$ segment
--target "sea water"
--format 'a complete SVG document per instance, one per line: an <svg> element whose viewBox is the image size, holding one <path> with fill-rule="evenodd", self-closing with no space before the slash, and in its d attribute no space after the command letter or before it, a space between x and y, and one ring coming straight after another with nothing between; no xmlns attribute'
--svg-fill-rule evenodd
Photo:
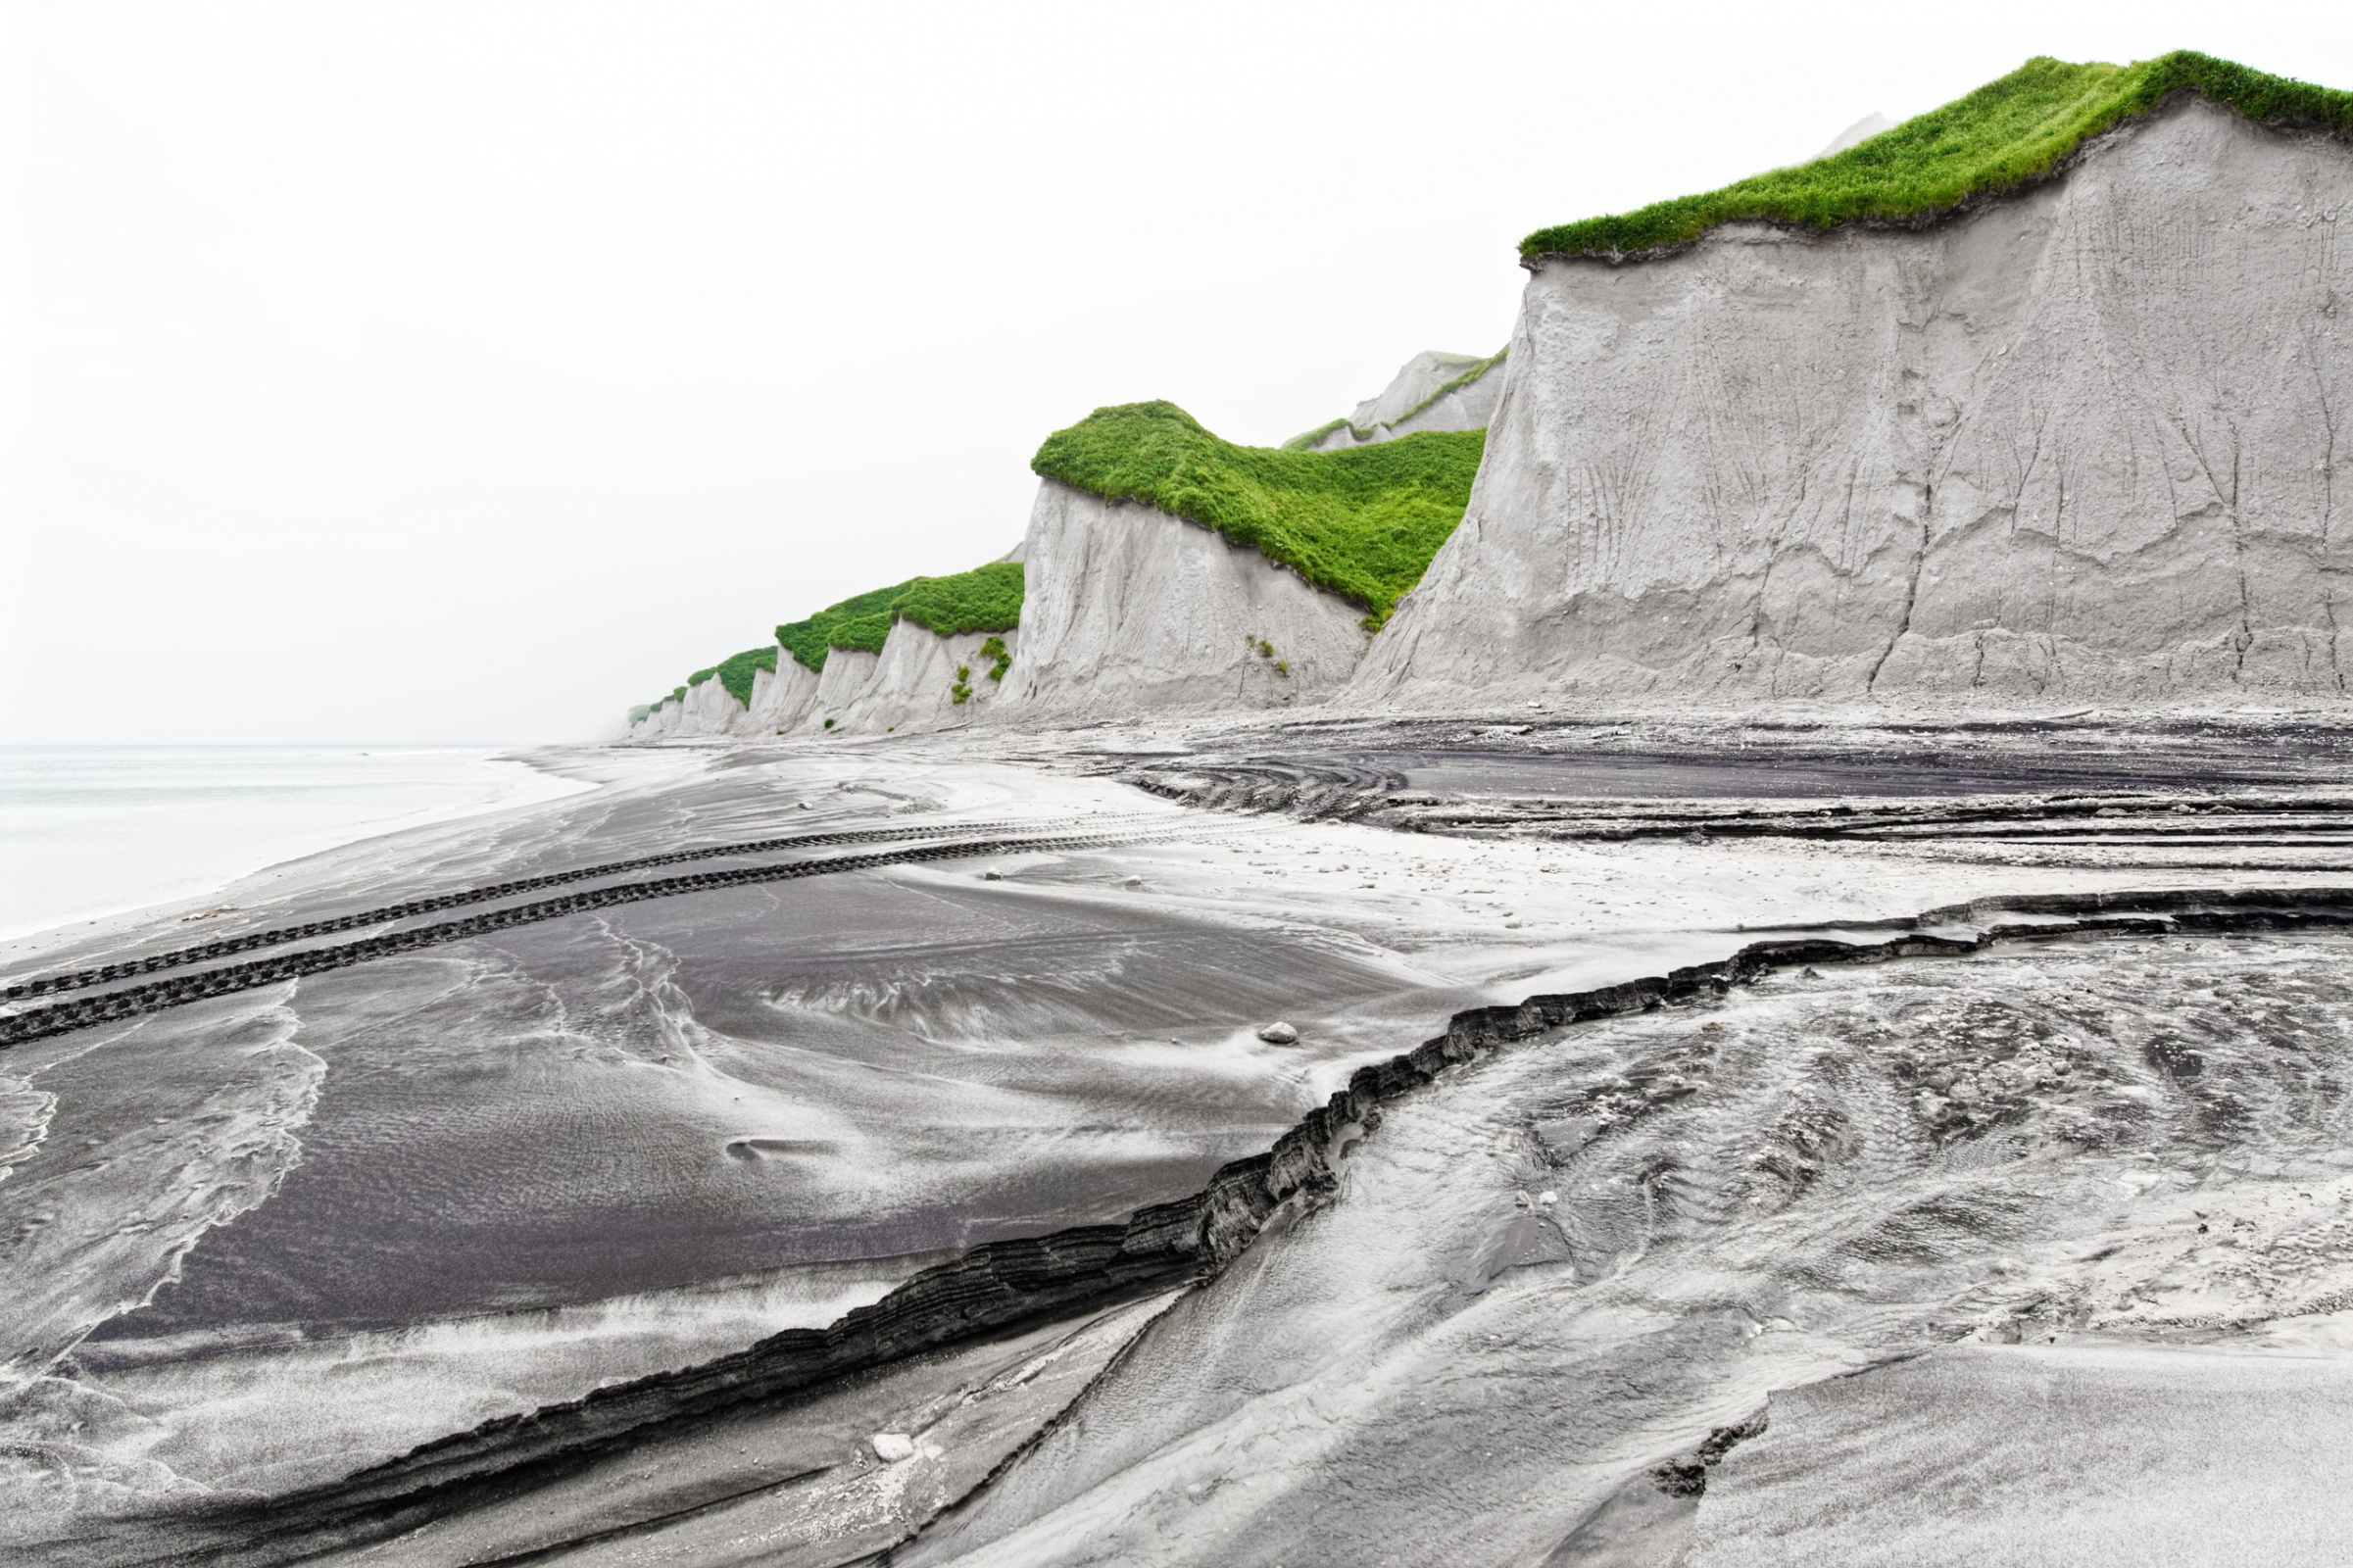
<svg viewBox="0 0 2353 1568"><path fill-rule="evenodd" d="M594 787L547 773L484 748L365 747L0 747L0 939L206 893L265 866L405 827L557 798Z"/></svg>

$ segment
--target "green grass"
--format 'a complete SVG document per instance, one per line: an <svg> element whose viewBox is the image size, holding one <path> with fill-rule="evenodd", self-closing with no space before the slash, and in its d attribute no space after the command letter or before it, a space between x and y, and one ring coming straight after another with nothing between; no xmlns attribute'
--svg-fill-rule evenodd
<svg viewBox="0 0 2353 1568"><path fill-rule="evenodd" d="M771 644L733 655L715 667L714 673L728 692L739 702L749 706L757 672L763 669L773 672L777 666L778 648Z"/></svg>
<svg viewBox="0 0 2353 1568"><path fill-rule="evenodd" d="M1384 622L1398 597L1417 583L1435 553L1460 522L1483 450L1485 431L1420 432L1388 442L1327 453L1238 446L1215 437L1174 404L1152 402L1099 409L1086 419L1048 438L1033 460L1033 471L1107 499L1141 501L1203 524L1299 571L1306 580L1364 607L1368 630Z"/></svg>
<svg viewBox="0 0 2353 1568"><path fill-rule="evenodd" d="M1283 443L1283 451L1312 451L1316 444L1329 435L1343 428L1353 428L1349 418L1344 416L1293 437Z"/></svg>
<svg viewBox="0 0 2353 1568"><path fill-rule="evenodd" d="M941 577L921 577L847 599L803 620L777 625L776 644L748 650L695 673L668 698L632 711L632 725L666 701L684 698L689 688L715 677L738 702L749 706L758 670L778 668L779 646L810 671L821 671L831 649L851 649L880 653L894 620L907 619L945 636L978 631L1001 632L1016 627L1024 599L1024 569L1018 563L994 563L966 572ZM991 639L1002 654L1002 641Z"/></svg>
<svg viewBox="0 0 2353 1568"><path fill-rule="evenodd" d="M1931 219L1972 198L2012 189L2046 176L2083 142L2129 119L2148 115L2177 92L2193 91L2263 123L2323 129L2353 139L2353 93L2327 89L2184 50L2126 66L2037 58L1984 88L1828 158L1745 179L1713 192L1662 202L1631 213L1540 229L1521 242L1523 261L1547 256L1639 256L1684 245L1718 224L1745 219L1823 228L1851 220L1915 221Z"/></svg>
<svg viewBox="0 0 2353 1568"><path fill-rule="evenodd" d="M893 613L946 637L975 632L1001 632L1016 627L1024 600L1025 576L1022 564L999 562L952 577L916 577L892 604Z"/></svg>
<svg viewBox="0 0 2353 1568"><path fill-rule="evenodd" d="M821 672L830 649L881 652L894 620L907 619L943 635L1010 629L1017 624L1024 597L1024 574L1020 564L999 563L946 577L921 577L847 599L803 620L775 627L776 641L807 668Z"/></svg>
<svg viewBox="0 0 2353 1568"><path fill-rule="evenodd" d="M822 671L829 647L838 646L879 650L890 625L890 604L912 583L904 583L863 593L827 608L802 620L776 626L775 638L798 662L812 671ZM880 633L869 636L868 624L879 619Z"/></svg>

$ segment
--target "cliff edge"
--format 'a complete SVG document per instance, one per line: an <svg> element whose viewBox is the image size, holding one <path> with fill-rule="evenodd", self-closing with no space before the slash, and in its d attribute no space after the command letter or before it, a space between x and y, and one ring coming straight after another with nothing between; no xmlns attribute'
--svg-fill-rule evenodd
<svg viewBox="0 0 2353 1568"><path fill-rule="evenodd" d="M2353 151L2332 126L2260 122L2193 91L2178 91L1998 192L1899 221L1711 220L1693 235L1641 214L1531 236L1530 279L1482 469L1462 524L1376 640L1345 698L1367 706L1441 707L1465 701L1727 702L1794 698L1929 706L2181 705L2343 698L2346 682L2353 394Z"/></svg>

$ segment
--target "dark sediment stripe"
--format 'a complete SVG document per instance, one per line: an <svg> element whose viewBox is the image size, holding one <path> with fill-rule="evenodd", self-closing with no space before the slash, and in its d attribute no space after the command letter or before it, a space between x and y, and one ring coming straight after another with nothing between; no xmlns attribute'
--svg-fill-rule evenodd
<svg viewBox="0 0 2353 1568"><path fill-rule="evenodd" d="M0 1018L0 1049L79 1029L540 921L629 903L715 889L930 860L1024 852L1098 848L1136 841L1133 833L947 841L908 849L698 873L653 881L616 884L325 948L303 950L25 1010Z"/></svg>
<svg viewBox="0 0 2353 1568"><path fill-rule="evenodd" d="M597 1391L581 1399L489 1422L334 1483L267 1501L212 1498L138 1521L111 1521L104 1534L72 1543L72 1561L117 1566L168 1560L265 1566L389 1538L434 1519L500 1502L733 1409L774 1405L910 1356L981 1341L1211 1277L1252 1242L1284 1204L1312 1209L1330 1200L1348 1146L1378 1129L1384 1105L1489 1053L1570 1025L1720 996L1778 968L1972 955L2003 941L2109 935L2340 930L2353 926L2353 888L2127 893L1985 900L1929 912L1918 923L1987 922L1967 937L1915 929L1865 945L1815 939L1758 941L1725 960L1591 990L1458 1011L1442 1035L1389 1060L1365 1066L1263 1153L1226 1164L1194 1196L1139 1210L1124 1223L1078 1227L1032 1239L987 1244L911 1278L884 1298L821 1330L789 1330L723 1359ZM1998 923L2003 913L2044 917L2037 923Z"/></svg>
<svg viewBox="0 0 2353 1568"><path fill-rule="evenodd" d="M2313 793L2239 794L2222 798L2152 790L2022 792L2014 798L1754 804L1732 801L1710 808L1676 799L1660 801L1407 790L1402 775L1378 775L1339 760L1173 764L1169 769L1130 768L1117 775L1125 782L1172 802L1201 808L1361 822L1396 829L1469 835L1515 833L1551 839L1614 841L1694 835L1875 841L1947 836L2042 838L2084 832L2125 840L2166 841L2224 834L2242 841L2241 827L2301 832L2293 844L2353 830L2353 797Z"/></svg>
<svg viewBox="0 0 2353 1568"><path fill-rule="evenodd" d="M485 887L458 891L283 928L272 929L73 972L37 977L0 989L0 1000L13 1001L74 990L314 937L347 931L555 887L671 864L838 845L894 842L957 833L1011 831L1025 825L1031 828L1072 825L1050 822L1026 824L995 822L828 832L666 853L509 881Z"/></svg>

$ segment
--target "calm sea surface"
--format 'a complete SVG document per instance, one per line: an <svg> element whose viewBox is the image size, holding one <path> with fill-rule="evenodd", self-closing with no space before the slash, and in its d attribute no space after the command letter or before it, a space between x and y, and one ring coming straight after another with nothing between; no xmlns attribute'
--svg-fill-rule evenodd
<svg viewBox="0 0 2353 1568"><path fill-rule="evenodd" d="M401 828L567 795L592 787L496 759L495 749L352 747L0 747L0 938L202 894L265 866Z"/></svg>

